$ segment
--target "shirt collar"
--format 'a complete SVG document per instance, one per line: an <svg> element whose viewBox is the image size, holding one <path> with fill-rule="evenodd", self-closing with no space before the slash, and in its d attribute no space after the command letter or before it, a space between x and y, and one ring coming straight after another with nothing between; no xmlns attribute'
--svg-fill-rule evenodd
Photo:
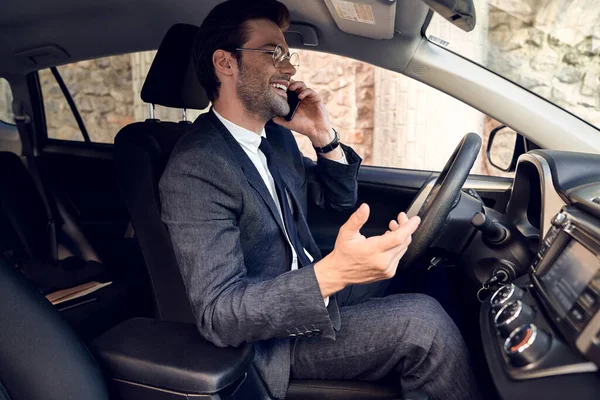
<svg viewBox="0 0 600 400"><path fill-rule="evenodd" d="M217 117L229 131L237 142L245 149L254 153L258 153L259 146L260 146L262 137L266 137L266 133L264 127L262 130L260 136L255 133L232 122L221 116L213 107L213 111Z"/></svg>

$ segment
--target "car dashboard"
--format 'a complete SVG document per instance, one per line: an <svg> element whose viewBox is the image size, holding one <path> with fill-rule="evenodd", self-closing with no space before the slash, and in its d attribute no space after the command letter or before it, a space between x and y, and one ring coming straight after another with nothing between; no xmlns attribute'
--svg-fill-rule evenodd
<svg viewBox="0 0 600 400"><path fill-rule="evenodd" d="M500 398L513 400L537 398L552 399L600 399L600 282L600 155L538 150L521 156L516 171L512 194L507 207L506 216L523 235L534 244L537 252L526 268L527 272L509 284L499 287L483 304L480 311L480 328L485 356L495 386Z"/></svg>

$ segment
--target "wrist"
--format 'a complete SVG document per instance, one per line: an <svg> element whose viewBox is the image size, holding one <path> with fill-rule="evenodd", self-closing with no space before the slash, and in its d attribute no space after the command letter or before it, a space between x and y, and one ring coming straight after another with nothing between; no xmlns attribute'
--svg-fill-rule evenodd
<svg viewBox="0 0 600 400"><path fill-rule="evenodd" d="M337 271L334 264L334 257L332 253L313 265L314 271L323 299L330 296L341 290L346 286Z"/></svg>
<svg viewBox="0 0 600 400"><path fill-rule="evenodd" d="M335 137L335 131L331 128L321 131L310 137L311 142L313 147L320 148L328 145L333 141Z"/></svg>
<svg viewBox="0 0 600 400"><path fill-rule="evenodd" d="M333 155L337 157L334 159L339 159L343 156L339 149L340 147L340 139L338 133L332 128L334 136L332 140L327 144L321 147L313 146L317 154L329 158Z"/></svg>

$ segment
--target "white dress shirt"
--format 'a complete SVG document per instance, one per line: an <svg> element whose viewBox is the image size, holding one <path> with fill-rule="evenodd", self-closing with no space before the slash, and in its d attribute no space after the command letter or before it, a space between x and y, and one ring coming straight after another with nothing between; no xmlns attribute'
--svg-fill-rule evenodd
<svg viewBox="0 0 600 400"><path fill-rule="evenodd" d="M278 210L282 222L283 216L277 194L274 180L268 168L266 157L259 148L262 137L267 138L264 127L260 135L245 128L241 127L226 119L222 116L213 108L213 112L229 131L250 159L258 171L270 193ZM290 270L294 270L298 268L298 260L296 252L289 239L288 234L286 230L286 237L292 251L293 258ZM304 248L303 251L312 263L314 259ZM345 153L342 159L336 161L342 163L347 164ZM324 298L327 307L329 298ZM283 225L285 230L285 223Z"/></svg>

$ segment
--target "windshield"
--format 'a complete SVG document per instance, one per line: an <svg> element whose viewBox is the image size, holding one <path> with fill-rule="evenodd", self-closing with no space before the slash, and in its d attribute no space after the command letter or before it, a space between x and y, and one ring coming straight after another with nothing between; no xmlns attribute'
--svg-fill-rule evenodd
<svg viewBox="0 0 600 400"><path fill-rule="evenodd" d="M479 64L565 109L600 129L600 0L476 0L477 25L472 32L465 33L435 14L427 30L427 36L430 40Z"/></svg>

